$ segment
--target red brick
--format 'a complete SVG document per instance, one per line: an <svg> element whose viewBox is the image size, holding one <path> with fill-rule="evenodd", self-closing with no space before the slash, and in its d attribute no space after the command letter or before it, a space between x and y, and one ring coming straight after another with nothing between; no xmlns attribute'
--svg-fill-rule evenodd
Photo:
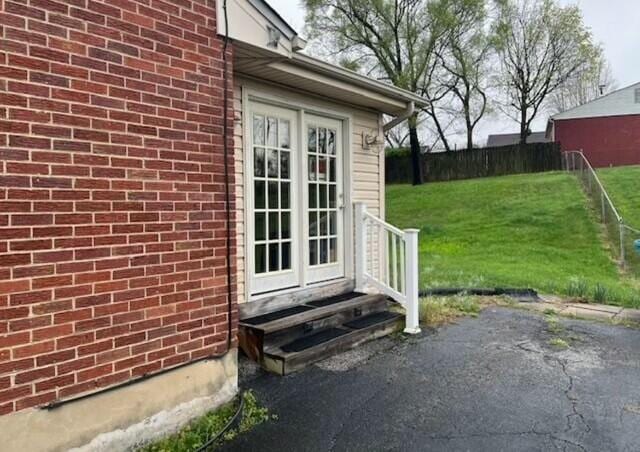
<svg viewBox="0 0 640 452"><path fill-rule="evenodd" d="M36 362L38 366L44 366L48 365L62 362L67 361L73 359L76 355L76 351L72 349L73 350L66 350L48 354L46 355L41 355L36 358Z"/></svg>
<svg viewBox="0 0 640 452"><path fill-rule="evenodd" d="M39 343L27 345L20 347L16 347L12 352L13 359L17 359L36 356L40 356L44 353L50 352L55 349L55 345L53 341L48 341Z"/></svg>
<svg viewBox="0 0 640 452"><path fill-rule="evenodd" d="M0 295L0 341L0 391L16 389L32 375L27 388L0 402L0 414L39 405L61 398L85 393L223 351L226 325L223 203L221 130L221 40L215 38L215 13L198 2L59 0L0 0L12 14L0 14L0 32L4 31L4 53L0 53L0 157L6 173L0 175ZM20 378L7 379L9 372Z"/></svg>

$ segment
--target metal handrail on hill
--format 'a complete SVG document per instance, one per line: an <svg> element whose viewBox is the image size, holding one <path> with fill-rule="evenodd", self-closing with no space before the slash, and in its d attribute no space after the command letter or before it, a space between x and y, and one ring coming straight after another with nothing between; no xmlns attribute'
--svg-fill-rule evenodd
<svg viewBox="0 0 640 452"><path fill-rule="evenodd" d="M568 151L564 153L564 167L567 171L575 173L582 183L585 190L597 208L602 223L613 241L617 241L620 246L613 250L622 268L626 267L634 253L634 241L631 236L640 237L640 230L626 224L594 169L582 151Z"/></svg>

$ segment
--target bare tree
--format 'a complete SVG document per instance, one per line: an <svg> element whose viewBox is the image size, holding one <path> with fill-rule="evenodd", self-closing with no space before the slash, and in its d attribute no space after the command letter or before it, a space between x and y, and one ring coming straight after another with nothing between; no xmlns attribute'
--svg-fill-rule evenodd
<svg viewBox="0 0 640 452"><path fill-rule="evenodd" d="M571 109L589 102L616 89L617 83L613 76L611 68L604 56L603 51L600 54L595 56L592 62L576 73L562 84L557 91L551 95L550 108L552 113L559 113Z"/></svg>
<svg viewBox="0 0 640 452"><path fill-rule="evenodd" d="M554 0L495 0L499 14L496 44L499 51L508 103L514 118L520 125L520 143L526 143L531 124L543 107L551 94L555 92L569 79L592 61L593 55L600 50L594 45L591 34L584 24L580 10L577 6L562 7Z"/></svg>
<svg viewBox="0 0 640 452"><path fill-rule="evenodd" d="M431 88L428 84L437 60L434 50L438 40L432 33L431 19L427 6L428 0L303 0L307 13L307 28L312 38L323 38L342 57L344 65L352 69L359 68L396 86L427 97ZM408 121L409 140L411 148L414 184L419 184L423 181L420 161L420 144L418 136L419 113L415 113Z"/></svg>
<svg viewBox="0 0 640 452"><path fill-rule="evenodd" d="M452 95L455 110L454 115L463 118L468 150L474 147L474 129L487 111L488 100L487 93L489 64L493 53L493 43L487 27L488 18L485 0L436 0L429 5L434 22L438 28L443 39L442 45L436 47L436 53L444 74L441 83L445 90Z"/></svg>

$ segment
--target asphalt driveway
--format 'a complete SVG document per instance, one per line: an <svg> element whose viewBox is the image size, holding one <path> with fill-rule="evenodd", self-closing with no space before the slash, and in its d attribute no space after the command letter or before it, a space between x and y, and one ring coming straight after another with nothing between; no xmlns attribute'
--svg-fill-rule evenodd
<svg viewBox="0 0 640 452"><path fill-rule="evenodd" d="M506 308L489 308L476 319L467 319L408 340L386 339L320 363L302 372L282 378L261 373L246 375L240 380L242 389L254 389L259 398L279 418L259 426L225 446L225 450L270 451L376 451L380 450L435 451L519 451L548 450L585 451L640 451L640 331L606 324L559 318L557 323L551 323L541 314Z"/></svg>

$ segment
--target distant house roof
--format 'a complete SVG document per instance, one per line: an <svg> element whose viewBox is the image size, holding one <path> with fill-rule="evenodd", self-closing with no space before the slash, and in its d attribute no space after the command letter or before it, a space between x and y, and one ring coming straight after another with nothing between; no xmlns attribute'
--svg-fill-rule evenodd
<svg viewBox="0 0 640 452"><path fill-rule="evenodd" d="M488 136L487 147L495 147L510 146L518 144L520 141L520 133L515 133L513 134L496 134ZM527 139L527 143L546 143L550 141L546 137L546 132L534 132L529 135Z"/></svg>
<svg viewBox="0 0 640 452"><path fill-rule="evenodd" d="M586 118L614 116L640 115L640 82L614 91L585 104L555 115L551 117L552 121L560 120Z"/></svg>

